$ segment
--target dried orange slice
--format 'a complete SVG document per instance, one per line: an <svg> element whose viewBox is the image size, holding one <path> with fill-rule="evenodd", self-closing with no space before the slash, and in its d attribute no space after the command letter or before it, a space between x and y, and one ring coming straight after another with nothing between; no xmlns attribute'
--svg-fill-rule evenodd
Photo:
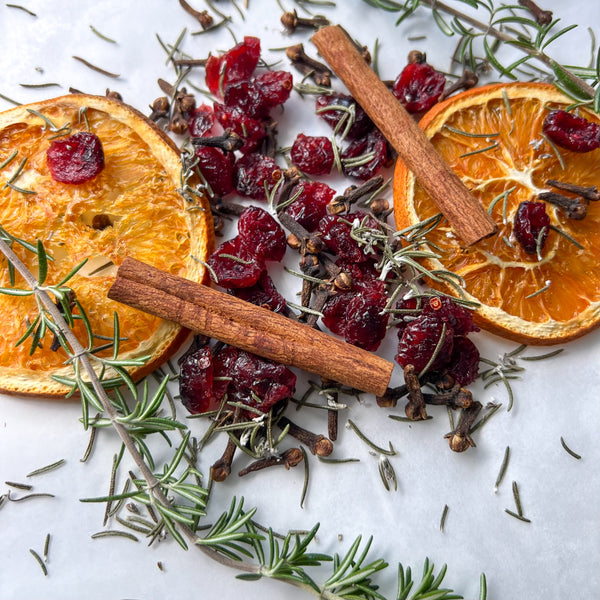
<svg viewBox="0 0 600 600"><path fill-rule="evenodd" d="M546 180L564 181L581 186L600 186L600 150L580 153L557 148L543 135L542 124L549 110L566 108L572 102L549 84L534 83L495 84L475 88L444 101L426 113L420 124L426 135L474 195L490 212L498 226L498 233L472 247L463 247L446 222L442 222L427 238L441 258L426 260L429 268L450 271L462 276L464 283L460 291L449 284L431 283L443 291L479 303L475 318L481 327L501 336L526 344L556 344L581 336L600 324L600 202L589 202L587 217L578 221L567 218L562 209L548 205L551 227L541 256L526 254L513 237L513 218L520 201L536 201L538 193L551 190ZM394 176L395 219L398 229L414 225L440 212L404 165L398 160ZM580 114L597 123L597 116L580 107Z"/></svg>
<svg viewBox="0 0 600 600"><path fill-rule="evenodd" d="M85 258L88 262L69 283L88 316L99 346L106 343L102 336L113 338L113 312L120 316L120 358L150 357L144 366L131 368L133 379L139 379L166 360L185 340L187 332L178 326L109 300L107 294L118 266L125 256L131 256L166 271L198 281L205 278L203 262L212 249L214 241L210 208L204 197L183 197L178 191L182 184L180 154L175 144L152 123L130 107L103 97L83 95L70 95L35 104L16 107L0 114L0 165L6 163L0 171L0 225L10 235L34 243L40 239L53 260L49 262L47 284L57 283ZM17 342L37 313L35 300L0 294L0 313L3 317L0 341L0 390L9 393L38 396L63 396L68 388L53 379L53 375L71 376L71 367L65 366L66 354L62 349L51 350L49 335L32 354L30 340L16 347ZM52 178L47 165L46 152L53 138L88 131L96 134L102 143L106 166L91 180L79 184L62 183ZM34 274L37 270L37 257L15 242L13 248ZM10 287L6 260L2 256L1 286ZM75 321L75 332L85 345L87 338L82 321ZM27 287L17 274L15 288Z"/></svg>

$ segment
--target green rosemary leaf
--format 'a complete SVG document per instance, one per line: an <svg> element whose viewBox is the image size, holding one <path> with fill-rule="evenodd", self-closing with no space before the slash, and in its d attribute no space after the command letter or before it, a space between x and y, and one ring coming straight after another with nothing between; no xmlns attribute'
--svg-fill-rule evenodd
<svg viewBox="0 0 600 600"><path fill-rule="evenodd" d="M29 549L29 551L36 560L43 572L44 576L48 576L48 571L46 566L44 562L37 552L33 549Z"/></svg>
<svg viewBox="0 0 600 600"><path fill-rule="evenodd" d="M60 459L60 460L40 468L34 470L27 474L26 477L31 477L46 473L53 470L57 469L65 464L65 459Z"/></svg>
<svg viewBox="0 0 600 600"><path fill-rule="evenodd" d="M432 15L438 27L443 34L449 37L454 36L454 31L452 28L443 17L440 12L440 11L436 9L434 4L434 6L432 9Z"/></svg>
<svg viewBox="0 0 600 600"><path fill-rule="evenodd" d="M122 537L139 543L139 539L134 535L130 533L117 530L106 530L102 531L92 534L91 537L93 539L97 539L111 537Z"/></svg>
<svg viewBox="0 0 600 600"><path fill-rule="evenodd" d="M562 436L560 438L561 444L565 451L573 457L578 460L581 460L582 456L578 454L568 447Z"/></svg>
<svg viewBox="0 0 600 600"><path fill-rule="evenodd" d="M540 49L545 49L549 45L557 39L577 27L577 24L573 24L566 27L557 32L544 42Z"/></svg>
<svg viewBox="0 0 600 600"><path fill-rule="evenodd" d="M392 445L389 441L389 450L386 450L380 447L375 444L365 436L362 432L350 418L347 422L349 428L353 430L360 439L364 442L371 448L382 455L393 456L397 454Z"/></svg>
<svg viewBox="0 0 600 600"><path fill-rule="evenodd" d="M43 285L47 276L48 270L48 264L47 255L42 241L38 239L37 242L38 271L38 284Z"/></svg>
<svg viewBox="0 0 600 600"><path fill-rule="evenodd" d="M94 26L91 25L89 26L92 32L102 39L110 43L117 44L116 40L113 39L103 34L97 30Z"/></svg>
<svg viewBox="0 0 600 600"><path fill-rule="evenodd" d="M507 77L512 80L516 80L517 78L514 74L507 72L503 65L498 61L492 48L490 47L487 36L484 36L483 40L484 48L486 54L486 58L499 73Z"/></svg>

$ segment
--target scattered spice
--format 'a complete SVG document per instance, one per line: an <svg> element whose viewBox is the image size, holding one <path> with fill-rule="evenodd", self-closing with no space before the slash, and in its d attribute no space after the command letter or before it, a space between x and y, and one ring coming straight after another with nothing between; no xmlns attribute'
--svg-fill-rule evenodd
<svg viewBox="0 0 600 600"><path fill-rule="evenodd" d="M74 55L73 58L86 66L91 69L99 73L111 78L115 78L115 79L120 77L120 75L108 71L98 67L85 59L81 57Z"/></svg>

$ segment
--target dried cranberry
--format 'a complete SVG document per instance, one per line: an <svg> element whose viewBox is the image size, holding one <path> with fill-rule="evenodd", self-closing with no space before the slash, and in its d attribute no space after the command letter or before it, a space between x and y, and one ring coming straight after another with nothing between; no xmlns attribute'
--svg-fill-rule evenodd
<svg viewBox="0 0 600 600"><path fill-rule="evenodd" d="M385 293L377 291L358 291L347 305L345 317L346 321L345 334L345 341L368 351L375 351L385 336L389 315L389 313L383 312L387 302L387 297Z"/></svg>
<svg viewBox="0 0 600 600"><path fill-rule="evenodd" d="M269 109L265 104L263 96L254 81L241 81L230 85L225 89L224 96L224 103L227 107L238 110L254 119L261 120L268 116Z"/></svg>
<svg viewBox="0 0 600 600"><path fill-rule="evenodd" d="M474 324L472 311L457 303L453 299L448 296L432 296L429 300L425 299L423 303L423 313L435 314L437 318L447 323L453 328L455 335L464 336L471 332L479 331L479 327Z"/></svg>
<svg viewBox="0 0 600 600"><path fill-rule="evenodd" d="M366 180L372 177L388 162L389 154L388 144L386 140L379 130L375 129L362 139L355 140L348 145L341 154L344 175L362 180ZM355 165L345 162L351 159L356 159L369 153L373 153L373 157L367 162Z"/></svg>
<svg viewBox="0 0 600 600"><path fill-rule="evenodd" d="M281 170L277 165L273 158L256 153L242 156L236 163L234 167L233 179L235 188L240 195L258 200L266 200L266 195L265 185L268 191L271 191L282 175Z"/></svg>
<svg viewBox="0 0 600 600"><path fill-rule="evenodd" d="M401 337L403 332L407 325L421 315L422 311L422 307L421 298L413 297L399 299L394 309L396 310L395 316L397 320L396 325L398 329L398 336Z"/></svg>
<svg viewBox="0 0 600 600"><path fill-rule="evenodd" d="M322 310L323 317L322 318L323 324L333 333L340 336L345 336L346 326L346 321L345 317L347 307L353 297L351 292L338 291L335 295L328 299Z"/></svg>
<svg viewBox="0 0 600 600"><path fill-rule="evenodd" d="M334 129L347 112L340 109L327 109L328 106L337 105L347 108L354 104L355 112L354 122L347 133L346 137L350 140L362 138L375 128L374 124L365 112L355 100L352 96L335 93L334 94L318 96L316 100L316 112Z"/></svg>
<svg viewBox="0 0 600 600"><path fill-rule="evenodd" d="M211 408L213 397L213 363L211 351L208 346L205 346L185 354L179 361L180 368L179 385L179 390L182 402L190 413L195 414L206 412Z"/></svg>
<svg viewBox="0 0 600 600"><path fill-rule="evenodd" d="M259 279L255 285L245 288L240 288L229 290L233 295L243 300L268 309L274 312L280 313L284 311L286 304L284 297L278 292L271 278L266 271L263 271Z"/></svg>
<svg viewBox="0 0 600 600"><path fill-rule="evenodd" d="M235 161L235 157L233 153L229 152L223 152L220 148L204 146L196 146L195 151L195 155L198 160L197 167L216 196L222 197L233 191L233 168Z"/></svg>
<svg viewBox="0 0 600 600"><path fill-rule="evenodd" d="M299 134L296 138L292 146L290 153L292 164L305 173L311 175L323 175L331 173L334 162L334 155L332 143L329 138L323 137L307 136L303 134Z"/></svg>
<svg viewBox="0 0 600 600"><path fill-rule="evenodd" d="M580 116L561 110L553 110L546 117L543 124L543 132L550 140L563 148L576 152L588 152L599 148L600 144L600 125L590 121Z"/></svg>
<svg viewBox="0 0 600 600"><path fill-rule="evenodd" d="M231 346L223 345L220 350L213 354L213 396L219 403L228 391L239 353L238 349Z"/></svg>
<svg viewBox="0 0 600 600"><path fill-rule="evenodd" d="M324 217L327 213L327 206L335 195L335 191L325 183L317 182L302 182L296 187L295 191L300 191L298 198L291 204L287 207L286 212L291 216L309 232L313 232L317 229L320 219Z"/></svg>
<svg viewBox="0 0 600 600"><path fill-rule="evenodd" d="M409 113L415 113L425 111L432 107L438 100L444 89L446 83L445 76L441 73L437 71L429 64L415 62L407 65L400 74L395 81L392 88L393 93L400 101Z"/></svg>
<svg viewBox="0 0 600 600"><path fill-rule="evenodd" d="M291 73L284 71L268 71L256 76L255 82L263 98L263 102L268 109L271 109L286 102L290 95L293 88L293 78Z"/></svg>
<svg viewBox="0 0 600 600"><path fill-rule="evenodd" d="M352 228L354 223L358 224L365 227L377 228L377 224L373 218L360 211L357 211L348 215L327 215L320 220L318 228L322 235L322 239L331 252L351 262L360 262L368 260L368 256L358 243L352 236Z"/></svg>
<svg viewBox="0 0 600 600"><path fill-rule="evenodd" d="M403 367L412 364L418 374L425 368L432 358L439 343L439 350L429 370L436 370L448 363L452 352L454 333L452 327L438 318L433 314L422 314L422 315L408 323L404 329L399 332L400 336L396 361Z"/></svg>
<svg viewBox="0 0 600 600"><path fill-rule="evenodd" d="M515 215L513 227L515 237L526 253L531 254L536 254L539 249L543 248L547 237L550 225L550 219L546 212L546 206L544 202L539 202L525 201L520 203Z"/></svg>
<svg viewBox="0 0 600 600"><path fill-rule="evenodd" d="M249 287L255 284L258 280L264 267L263 261L257 258L241 244L239 237L236 237L231 240L224 242L212 253L207 262L216 276L216 283L222 287L231 288Z"/></svg>
<svg viewBox="0 0 600 600"><path fill-rule="evenodd" d="M461 336L455 336L453 343L453 347L448 366L446 368L448 373L462 386L466 386L473 382L477 378L479 367L480 355L478 350L474 343L468 338Z"/></svg>
<svg viewBox="0 0 600 600"><path fill-rule="evenodd" d="M238 357L229 372L231 380L228 390L228 394L231 400L239 402L266 412L279 401L292 397L295 390L296 375L286 367L242 350L238 350Z"/></svg>
<svg viewBox="0 0 600 600"><path fill-rule="evenodd" d="M334 263L342 269L342 270L350 274L351 278L354 283L359 283L363 282L376 281L384 285L378 278L380 273L376 270L375 261L369 259L359 263L352 262L340 256Z"/></svg>
<svg viewBox="0 0 600 600"><path fill-rule="evenodd" d="M287 246L285 232L279 223L266 211L259 207L251 206L244 209L239 218L238 224L239 238L242 245L250 252L260 260L280 261L284 256Z"/></svg>
<svg viewBox="0 0 600 600"><path fill-rule="evenodd" d="M95 134L87 132L80 132L68 137L52 141L47 151L46 157L49 170L53 179L62 183L79 184L90 180L97 176L104 168L104 154L101 141Z"/></svg>
<svg viewBox="0 0 600 600"><path fill-rule="evenodd" d="M259 38L246 36L243 41L219 57L209 56L205 66L206 76L206 83L209 89L215 96L222 97L222 91L226 89L228 85L240 81L248 80L251 76L258 63L260 56L260 42Z"/></svg>
<svg viewBox="0 0 600 600"><path fill-rule="evenodd" d="M264 126L262 122L249 116L239 109L228 107L223 104L215 103L214 108L215 115L224 130L235 133L245 141L240 151L245 154L251 152L257 148L259 144L266 134Z"/></svg>
<svg viewBox="0 0 600 600"><path fill-rule="evenodd" d="M212 108L206 104L202 104L191 112L188 118L188 131L192 137L202 137L212 132L212 129L215 123L215 116Z"/></svg>

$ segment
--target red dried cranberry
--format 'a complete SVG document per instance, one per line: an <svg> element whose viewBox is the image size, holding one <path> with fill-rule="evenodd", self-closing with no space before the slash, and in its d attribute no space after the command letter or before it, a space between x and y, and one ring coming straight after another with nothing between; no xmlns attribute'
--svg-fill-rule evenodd
<svg viewBox="0 0 600 600"><path fill-rule="evenodd" d="M398 329L398 336L401 337L403 332L407 325L421 315L422 311L422 306L421 299L414 297L407 298L402 298L396 303L395 310L399 312L394 314L397 320L396 325Z"/></svg>
<svg viewBox="0 0 600 600"><path fill-rule="evenodd" d="M272 362L245 351L238 350L238 357L228 375L232 378L228 389L228 393L231 400L239 402L266 412L279 401L292 397L295 390L296 375L283 365Z"/></svg>
<svg viewBox="0 0 600 600"><path fill-rule="evenodd" d="M345 175L356 178L360 180L367 180L374 176L388 162L389 152L388 145L386 140L379 130L375 129L364 138L352 141L341 154L343 171ZM345 159L354 159L371 152L373 153L373 157L366 163L355 165L345 163Z"/></svg>
<svg viewBox="0 0 600 600"><path fill-rule="evenodd" d="M515 215L513 227L515 237L525 252L529 254L536 254L539 249L543 248L547 237L550 225L550 219L546 212L546 206L544 202L539 202L525 201L520 203Z"/></svg>
<svg viewBox="0 0 600 600"><path fill-rule="evenodd" d="M269 110L286 102L290 95L293 88L293 78L291 73L284 71L268 71L256 76L254 81L263 99L264 106Z"/></svg>
<svg viewBox="0 0 600 600"><path fill-rule="evenodd" d="M363 226L368 227L377 228L377 224L373 218L360 211L357 211L348 215L327 215L320 220L318 228L322 235L322 239L331 252L351 262L360 262L368 260L369 257L352 236L352 229L353 223L357 223Z"/></svg>
<svg viewBox="0 0 600 600"><path fill-rule="evenodd" d="M376 269L374 261L370 259L359 263L352 262L340 256L334 263L342 269L342 270L350 274L353 283L365 283L371 281L378 281L383 287L383 283L378 279L379 273Z"/></svg>
<svg viewBox="0 0 600 600"><path fill-rule="evenodd" d="M600 125L584 118L562 110L553 110L546 117L543 124L543 132L550 140L563 148L576 152L588 152L599 148L600 142Z"/></svg>
<svg viewBox="0 0 600 600"><path fill-rule="evenodd" d="M179 390L181 398L183 404L190 413L195 414L206 412L212 408L214 398L213 393L213 363L211 351L207 345L196 350L186 353L179 361L180 368L179 385Z"/></svg>
<svg viewBox="0 0 600 600"><path fill-rule="evenodd" d="M222 287L231 288L249 287L255 284L258 280L264 267L263 261L257 258L241 244L239 236L223 243L212 253L207 262L216 276L216 283Z"/></svg>
<svg viewBox="0 0 600 600"><path fill-rule="evenodd" d="M400 336L396 361L403 367L412 364L418 374L427 366L433 355L439 343L439 350L429 370L436 370L446 365L450 358L452 352L454 333L452 327L439 319L433 314L423 314L407 324L405 328L399 332Z"/></svg>
<svg viewBox="0 0 600 600"><path fill-rule="evenodd" d="M215 123L215 116L212 108L206 104L202 104L191 112L188 118L188 131L192 137L202 137L212 133L212 129Z"/></svg>
<svg viewBox="0 0 600 600"><path fill-rule="evenodd" d="M235 161L235 157L233 153L229 152L223 152L220 148L204 146L196 146L195 151L195 155L198 159L198 163L197 167L216 196L222 197L233 191L233 168Z"/></svg>
<svg viewBox="0 0 600 600"><path fill-rule="evenodd" d="M239 239L245 248L260 260L281 261L287 248L286 235L280 224L266 211L259 207L251 206L244 209L240 215L238 223Z"/></svg>
<svg viewBox="0 0 600 600"><path fill-rule="evenodd" d="M206 76L206 83L210 91L216 96L221 97L223 92L229 84L249 79L257 65L260 57L260 42L259 38L246 36L243 41L219 57L209 56L205 66Z"/></svg>
<svg viewBox="0 0 600 600"><path fill-rule="evenodd" d="M97 176L104 169L104 154L101 141L95 134L87 132L80 132L66 138L52 140L46 155L48 168L53 179L63 183L80 184L90 180Z"/></svg>
<svg viewBox="0 0 600 600"><path fill-rule="evenodd" d="M228 391L239 352L237 348L225 344L219 351L213 354L213 395L216 401L220 402L224 396Z"/></svg>
<svg viewBox="0 0 600 600"><path fill-rule="evenodd" d="M277 165L272 157L255 153L242 156L236 163L234 167L233 179L235 188L240 195L258 200L266 200L266 195L265 185L270 192L282 175L281 170Z"/></svg>
<svg viewBox="0 0 600 600"><path fill-rule="evenodd" d="M479 369L480 354L474 343L468 338L461 336L456 336L453 343L453 347L449 363L447 367L447 372L462 386L466 386L473 382L477 377Z"/></svg>
<svg viewBox="0 0 600 600"><path fill-rule="evenodd" d="M332 143L329 138L323 137L307 136L303 134L299 134L296 138L292 146L290 153L292 164L305 173L311 175L322 175L329 174L332 169L334 161L334 155Z"/></svg>
<svg viewBox="0 0 600 600"><path fill-rule="evenodd" d="M464 336L471 332L479 331L479 327L474 324L472 311L457 303L451 298L447 296L434 296L423 301L423 313L435 314L437 318L447 323L453 328L455 335Z"/></svg>
<svg viewBox="0 0 600 600"><path fill-rule="evenodd" d="M269 110L259 89L254 81L241 81L230 85L225 89L224 96L224 103L228 108L236 109L254 119L261 120L268 116Z"/></svg>
<svg viewBox="0 0 600 600"><path fill-rule="evenodd" d="M317 182L301 182L295 189L296 192L302 189L297 199L287 207L286 212L291 216L309 232L313 232L317 229L319 221L327 214L327 206L334 196L336 192L325 183Z"/></svg>
<svg viewBox="0 0 600 600"><path fill-rule="evenodd" d="M334 105L342 106L346 108L355 105L355 115L354 122L350 128L346 136L348 140L358 139L363 137L373 130L375 126L369 117L352 96L348 95L334 93L334 94L318 96L316 100L316 111L320 117L324 119L333 129L347 112L339 109L332 109L324 110L328 107Z"/></svg>
<svg viewBox="0 0 600 600"><path fill-rule="evenodd" d="M425 111L432 107L438 100L444 89L446 83L445 76L441 73L437 71L429 64L415 62L407 65L397 78L392 87L393 94L399 99L408 112L413 113Z"/></svg>
<svg viewBox="0 0 600 600"><path fill-rule="evenodd" d="M353 297L351 292L338 291L335 295L328 299L322 310L323 317L322 318L323 324L333 333L340 336L345 336L346 326L346 321L345 317L347 307Z"/></svg>
<svg viewBox="0 0 600 600"><path fill-rule="evenodd" d="M375 351L385 336L389 315L383 311L387 302L387 297L385 293L376 291L359 291L348 303L345 316L346 321L345 334L345 341L368 351Z"/></svg>
<svg viewBox="0 0 600 600"><path fill-rule="evenodd" d="M222 104L214 103L214 109L215 115L224 130L235 133L245 141L240 151L245 154L251 152L256 149L261 141L265 137L266 132L262 122L247 115L239 109L228 107Z"/></svg>
<svg viewBox="0 0 600 600"><path fill-rule="evenodd" d="M229 291L233 295L243 300L262 307L267 308L273 312L282 313L286 306L286 302L283 296L277 290L271 278L266 271L263 271L257 283L251 287L234 289Z"/></svg>

